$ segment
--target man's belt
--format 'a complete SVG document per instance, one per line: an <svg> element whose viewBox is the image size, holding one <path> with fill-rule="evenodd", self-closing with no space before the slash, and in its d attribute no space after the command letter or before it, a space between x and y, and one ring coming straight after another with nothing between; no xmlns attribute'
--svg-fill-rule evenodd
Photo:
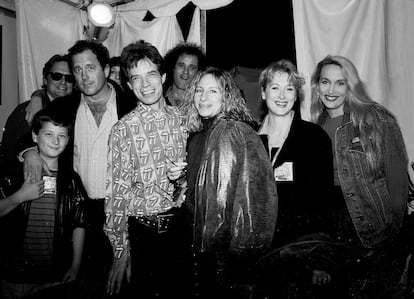
<svg viewBox="0 0 414 299"><path fill-rule="evenodd" d="M148 227L152 228L158 233L163 233L167 232L170 227L172 223L172 221L175 216L174 214L170 213L166 214L162 214L146 216L136 216L135 218L137 222Z"/></svg>

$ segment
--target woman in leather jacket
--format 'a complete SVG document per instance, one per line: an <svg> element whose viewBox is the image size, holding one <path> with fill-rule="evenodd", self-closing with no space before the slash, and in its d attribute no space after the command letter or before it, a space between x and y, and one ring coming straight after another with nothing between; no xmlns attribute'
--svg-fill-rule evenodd
<svg viewBox="0 0 414 299"><path fill-rule="evenodd" d="M231 288L235 284L246 278L249 265L270 248L277 216L277 192L269 159L262 143L253 128L254 122L248 111L238 88L228 72L215 68L209 68L198 73L187 90L183 110L187 118L190 135L188 142L187 195L185 204L189 215L193 215L193 246L198 259L196 269L197 284L196 293L206 298L236 296Z"/></svg>
<svg viewBox="0 0 414 299"><path fill-rule="evenodd" d="M334 193L336 225L332 229L333 236L338 240L350 244L345 250L351 275L350 280L359 285L352 290L367 295L371 298L388 298L400 275L396 250L403 247L399 239L405 213L408 195L407 156L402 134L395 118L387 109L372 100L367 93L355 67L349 59L341 56L328 56L319 62L311 80L312 87L311 114L312 120L323 128L331 138L334 152Z"/></svg>

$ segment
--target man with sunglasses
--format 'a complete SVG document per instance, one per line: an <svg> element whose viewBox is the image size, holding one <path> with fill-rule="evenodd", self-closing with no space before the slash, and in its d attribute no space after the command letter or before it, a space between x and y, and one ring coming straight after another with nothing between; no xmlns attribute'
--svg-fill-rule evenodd
<svg viewBox="0 0 414 299"><path fill-rule="evenodd" d="M44 66L43 71L43 85L41 91L41 99L42 107L46 107L51 102L55 99L61 97L71 94L73 89L74 79L70 71L68 57L65 55L56 54L49 59ZM4 128L3 137L0 148L0 171L2 176L15 162L17 156L16 147L19 139L30 132L30 124L25 121L26 109L30 102L31 101L27 101L18 105L8 118Z"/></svg>

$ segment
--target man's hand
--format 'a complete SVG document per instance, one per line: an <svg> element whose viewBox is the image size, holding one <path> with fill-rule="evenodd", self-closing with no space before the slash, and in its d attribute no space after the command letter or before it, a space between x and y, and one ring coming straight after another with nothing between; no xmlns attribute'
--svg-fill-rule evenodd
<svg viewBox="0 0 414 299"><path fill-rule="evenodd" d="M42 109L42 100L40 96L33 95L31 98L31 99L25 110L26 112L25 119L28 123L30 126L35 114Z"/></svg>
<svg viewBox="0 0 414 299"><path fill-rule="evenodd" d="M170 181L175 181L185 175L187 163L185 162L173 162L173 164L168 168L167 173L167 177L168 177Z"/></svg>
<svg viewBox="0 0 414 299"><path fill-rule="evenodd" d="M187 185L187 181L183 181L180 185L180 190L178 194L174 199L174 207L181 207L184 202L185 202L186 196L186 192L188 188Z"/></svg>
<svg viewBox="0 0 414 299"><path fill-rule="evenodd" d="M24 174L25 180L27 179L31 182L37 182L41 180L42 179L41 175L42 171L43 168L47 174L51 176L51 173L46 163L35 150L30 150L26 152L25 152L23 156L24 158Z"/></svg>
<svg viewBox="0 0 414 299"><path fill-rule="evenodd" d="M128 259L124 259L120 258L122 259L115 259L112 265L112 267L110 271L108 280L107 285L107 292L109 295L118 294L121 288L122 282L125 275L127 276L127 280L129 283L131 276L131 269L130 260Z"/></svg>

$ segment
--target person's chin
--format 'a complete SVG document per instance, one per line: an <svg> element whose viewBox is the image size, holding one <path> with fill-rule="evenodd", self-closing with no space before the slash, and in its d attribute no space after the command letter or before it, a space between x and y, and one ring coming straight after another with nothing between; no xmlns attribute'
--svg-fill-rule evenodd
<svg viewBox="0 0 414 299"><path fill-rule="evenodd" d="M59 90L55 91L56 98L57 97L61 97L66 95L67 93L67 91L65 90Z"/></svg>
<svg viewBox="0 0 414 299"><path fill-rule="evenodd" d="M140 99L144 104L149 105L155 104L162 98L158 97L158 98L154 96L150 96L152 97L144 97Z"/></svg>
<svg viewBox="0 0 414 299"><path fill-rule="evenodd" d="M180 81L178 85L177 83L177 87L180 89L185 90L189 84L189 82L185 81Z"/></svg>
<svg viewBox="0 0 414 299"><path fill-rule="evenodd" d="M198 114L202 117L202 118L207 119L212 117L212 113L202 112Z"/></svg>

